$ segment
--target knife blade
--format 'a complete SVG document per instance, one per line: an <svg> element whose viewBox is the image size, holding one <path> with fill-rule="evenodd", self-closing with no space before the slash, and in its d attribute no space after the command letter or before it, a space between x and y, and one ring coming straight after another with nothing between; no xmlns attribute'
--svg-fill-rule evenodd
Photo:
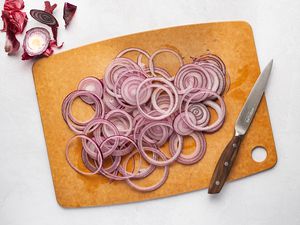
<svg viewBox="0 0 300 225"><path fill-rule="evenodd" d="M255 115L260 102L265 90L268 81L270 76L273 63L272 59L267 65L259 76L254 85L236 121L235 126L235 134L222 153L218 161L211 179L208 191L209 194L215 194L220 192L228 176L233 165L241 143Z"/></svg>

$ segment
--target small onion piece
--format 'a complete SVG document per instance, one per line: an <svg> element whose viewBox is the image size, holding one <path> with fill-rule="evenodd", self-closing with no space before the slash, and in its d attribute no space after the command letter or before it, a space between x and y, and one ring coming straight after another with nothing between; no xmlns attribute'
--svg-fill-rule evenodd
<svg viewBox="0 0 300 225"><path fill-rule="evenodd" d="M74 5L70 3L66 2L64 4L63 18L65 22L65 27L67 27L71 21L73 17L74 16L77 9L77 6Z"/></svg>
<svg viewBox="0 0 300 225"><path fill-rule="evenodd" d="M40 27L36 27L27 31L24 39L23 46L25 52L30 56L38 56L43 54L47 49L49 45L50 41L50 33L44 28Z"/></svg>
<svg viewBox="0 0 300 225"><path fill-rule="evenodd" d="M16 37L16 36L11 30L7 30L6 32L6 36L5 47L4 46L5 51L8 55L12 55L17 53L19 49L20 45L20 43Z"/></svg>

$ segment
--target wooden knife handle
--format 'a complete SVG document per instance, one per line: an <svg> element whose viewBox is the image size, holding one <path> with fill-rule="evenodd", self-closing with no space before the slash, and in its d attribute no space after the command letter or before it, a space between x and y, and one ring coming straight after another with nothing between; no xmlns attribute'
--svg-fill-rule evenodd
<svg viewBox="0 0 300 225"><path fill-rule="evenodd" d="M227 145L219 159L214 171L213 175L211 179L208 191L209 194L215 194L220 192L229 174L234 162L240 146L241 142L243 138L243 134L239 136L234 136L231 141Z"/></svg>

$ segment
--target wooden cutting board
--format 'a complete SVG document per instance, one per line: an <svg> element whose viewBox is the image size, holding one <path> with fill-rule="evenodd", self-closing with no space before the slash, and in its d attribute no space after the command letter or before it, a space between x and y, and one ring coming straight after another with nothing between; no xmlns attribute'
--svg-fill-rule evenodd
<svg viewBox="0 0 300 225"><path fill-rule="evenodd" d="M252 87L260 72L252 30L248 23L242 22L223 22L176 27L140 33L121 37L99 42L68 51L37 61L33 67L33 71L36 89L46 142L56 196L58 203L64 207L79 207L125 203L163 197L196 190L207 188L216 163L222 151L233 135L234 123ZM231 83L230 89L224 96L227 109L226 121L223 126L217 133L205 135L207 142L207 152L203 160L193 166L184 166L177 163L171 166L168 180L162 187L155 191L148 193L143 193L133 190L123 182L111 182L107 179L100 176L88 177L77 174L68 165L65 158L65 148L67 140L73 135L64 122L61 113L61 105L64 98L67 94L76 89L78 82L83 78L90 75L94 75L101 78L106 67L119 51L129 47L138 47L146 50L151 53L160 48L171 48L177 50L184 58L185 62L191 62L190 56L198 56L210 52L218 55L224 60ZM244 140L229 179L234 180L272 168L276 164L277 158L267 106L265 98L263 98L253 122ZM255 146L263 146L267 152L267 159L260 163L255 162L250 155ZM173 62L165 60L166 66L177 72ZM155 181L162 174L158 173L150 178L149 182ZM185 146L192 147L193 143L188 141ZM83 110L79 114L83 115L89 111ZM80 159L76 162L80 166ZM78 156L80 146L78 145Z"/></svg>

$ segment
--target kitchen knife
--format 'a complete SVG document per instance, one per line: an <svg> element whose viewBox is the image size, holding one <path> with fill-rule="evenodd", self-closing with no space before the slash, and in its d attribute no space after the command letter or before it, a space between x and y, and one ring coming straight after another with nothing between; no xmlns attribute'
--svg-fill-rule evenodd
<svg viewBox="0 0 300 225"><path fill-rule="evenodd" d="M239 115L235 124L235 133L232 139L228 144L221 155L218 161L211 179L208 191L209 194L215 194L220 192L229 174L234 162L238 152L239 148L244 136L248 129L255 115L260 102L266 87L271 71L273 63L273 60L271 60L260 75L254 85Z"/></svg>

